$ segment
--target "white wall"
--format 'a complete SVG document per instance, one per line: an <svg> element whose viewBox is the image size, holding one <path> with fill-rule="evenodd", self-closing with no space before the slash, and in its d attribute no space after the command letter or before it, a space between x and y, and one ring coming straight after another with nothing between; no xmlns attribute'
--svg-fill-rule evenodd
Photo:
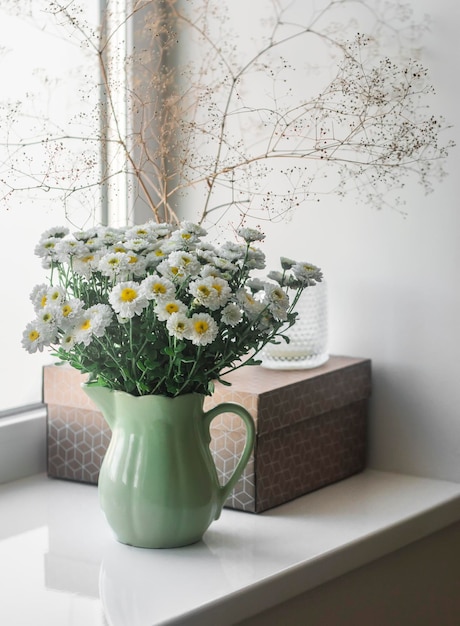
<svg viewBox="0 0 460 626"><path fill-rule="evenodd" d="M378 212L358 205L351 199L341 202L330 196L318 205L301 207L291 223L267 226L266 252L274 263L280 253L309 260L321 266L328 280L330 311L330 349L332 353L368 357L373 361L374 387L371 411L369 464L376 468L399 471L458 481L460 477L460 393L458 356L460 345L460 295L458 272L460 260L459 147L452 151L448 165L449 177L426 198L416 185L408 186L405 193L407 218L391 210ZM460 145L458 102L460 91L458 64L459 50L460 6L453 0L420 0L415 7L418 15L429 14L432 20L430 33L424 34L421 60L430 70L437 93L436 109L455 125L450 136Z"/></svg>
<svg viewBox="0 0 460 626"><path fill-rule="evenodd" d="M359 204L351 195L342 201L332 194L323 196L321 202L302 205L290 221L278 223L260 222L267 236L264 247L270 268L277 269L280 255L313 262L322 268L329 285L330 353L371 358L373 363L373 394L371 406L369 441L369 465L375 468L460 481L460 390L458 356L460 345L460 293L458 275L460 263L459 159L460 141L458 102L460 91L459 56L460 5L454 0L420 0L410 5L414 12L414 21L429 27L415 39L415 53L430 73L430 79L436 90L436 97L430 100L434 113L443 115L452 127L444 138L454 140L458 146L452 150L447 165L449 176L435 187L433 193L427 196L416 182L407 184L404 194L406 216L393 209L380 210ZM249 4L240 0L231 3L232 23L237 23L240 15L242 45L251 51L250 35L257 34L264 0ZM298 0L289 6L298 21L308 21L313 6L317 9L324 4ZM300 46L294 52L295 60L316 63L315 49ZM339 6L344 20L356 17L352 12L355 2ZM372 7L387 6L390 15L395 4L369 0L367 4ZM311 87L300 75L295 88ZM198 204L189 198L185 205Z"/></svg>

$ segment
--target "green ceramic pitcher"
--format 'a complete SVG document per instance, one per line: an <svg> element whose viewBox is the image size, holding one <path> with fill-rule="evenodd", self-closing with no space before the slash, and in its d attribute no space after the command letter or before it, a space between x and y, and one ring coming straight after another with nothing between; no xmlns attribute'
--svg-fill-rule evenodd
<svg viewBox="0 0 460 626"><path fill-rule="evenodd" d="M112 437L100 471L98 486L101 507L109 524L120 542L138 547L153 548L179 547L199 541L211 523L219 518L224 503L248 462L255 439L255 427L251 416L241 405L223 402L205 413L203 409L204 396L200 394L188 394L172 398L156 395L136 397L124 392L85 384L83 388L92 401L99 407L112 431ZM243 420L247 431L246 444L233 474L224 486L220 486L215 465L209 449L211 422L217 415L228 412L236 413Z"/></svg>

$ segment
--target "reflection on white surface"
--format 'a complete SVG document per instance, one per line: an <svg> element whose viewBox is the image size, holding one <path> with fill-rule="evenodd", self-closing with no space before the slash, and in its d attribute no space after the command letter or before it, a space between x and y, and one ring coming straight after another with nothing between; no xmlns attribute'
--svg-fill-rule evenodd
<svg viewBox="0 0 460 626"><path fill-rule="evenodd" d="M325 570L332 577L356 567L350 548L371 538L369 561L379 554L381 532L386 531L384 550L395 549L403 534L406 542L460 519L460 485L453 483L369 471L260 515L224 510L221 518L211 526L200 543L183 548L166 550L150 550L128 547L115 541L101 513L95 487L51 479L39 476L0 486L0 625L5 626L149 626L166 623L227 626L286 597L273 598L273 587L261 597L248 601L248 595L240 593L283 578L289 573L302 572L302 586L307 572L310 586L318 585ZM217 607L221 613L217 621L209 612ZM183 614L199 612L193 623ZM396 539L388 544L388 529ZM439 508L439 522L432 514Z"/></svg>
<svg viewBox="0 0 460 626"><path fill-rule="evenodd" d="M1 591L0 612L0 625L5 626L66 626L102 626L106 623L98 596L94 597L86 597L67 588L65 593L58 590L59 586L50 585L46 579L49 572L47 561L49 548L48 527L44 526L36 529L27 531L0 542L0 587ZM68 574L65 568L59 567L59 574L64 577Z"/></svg>

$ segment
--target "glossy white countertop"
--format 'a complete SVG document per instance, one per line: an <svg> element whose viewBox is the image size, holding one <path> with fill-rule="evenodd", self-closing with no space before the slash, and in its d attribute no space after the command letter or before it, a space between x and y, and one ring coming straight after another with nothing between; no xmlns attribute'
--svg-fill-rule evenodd
<svg viewBox="0 0 460 626"><path fill-rule="evenodd" d="M121 545L114 540L99 508L96 487L56 480L39 475L0 486L0 625L5 626L151 626L157 624L216 625L223 626L237 622L444 527L460 519L460 484L368 470L363 473L259 515L224 509L221 519L213 523L200 543L188 547L169 550L145 550Z"/></svg>

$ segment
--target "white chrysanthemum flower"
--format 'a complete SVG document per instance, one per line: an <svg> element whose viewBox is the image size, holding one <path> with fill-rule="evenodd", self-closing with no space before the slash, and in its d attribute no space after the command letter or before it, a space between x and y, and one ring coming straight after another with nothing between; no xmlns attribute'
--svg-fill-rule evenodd
<svg viewBox="0 0 460 626"><path fill-rule="evenodd" d="M89 252L89 250L84 243L74 238L66 238L68 239L63 239L56 243L55 248L55 257L59 262L64 263L69 263L72 256L84 256L85 253Z"/></svg>
<svg viewBox="0 0 460 626"><path fill-rule="evenodd" d="M211 277L223 277L223 272L214 265L210 264L207 264L202 267L200 271L200 275L204 278Z"/></svg>
<svg viewBox="0 0 460 626"><path fill-rule="evenodd" d="M173 252L169 255L168 261L171 266L180 268L187 276L193 276L197 274L201 269L201 265L195 256L185 251L178 250Z"/></svg>
<svg viewBox="0 0 460 626"><path fill-rule="evenodd" d="M123 243L128 251L139 252L145 253L146 250L150 250L154 244L152 243L146 238L145 239L141 237L142 238L134 238L128 239Z"/></svg>
<svg viewBox="0 0 460 626"><path fill-rule="evenodd" d="M79 317L83 310L84 306L83 302L76 298L71 298L60 303L56 308L56 313L57 321L58 325L64 327L62 328L67 328L74 324L75 320Z"/></svg>
<svg viewBox="0 0 460 626"><path fill-rule="evenodd" d="M145 275L146 271L146 267L147 261L143 256L132 251L127 253L128 260L128 264L127 269L129 273L135 276L140 277Z"/></svg>
<svg viewBox="0 0 460 626"><path fill-rule="evenodd" d="M198 303L211 310L215 310L225 305L228 301L232 294L230 286L226 280L218 277L210 276L205 278L199 279L190 283L189 288L190 293L194 296Z"/></svg>
<svg viewBox="0 0 460 626"><path fill-rule="evenodd" d="M105 246L110 246L114 244L119 241L122 234L122 230L112 227L98 227L98 236L101 240Z"/></svg>
<svg viewBox="0 0 460 626"><path fill-rule="evenodd" d="M223 271L227 274L232 274L238 271L238 267L227 259L220 257L218 257L214 259L214 265L219 269Z"/></svg>
<svg viewBox="0 0 460 626"><path fill-rule="evenodd" d="M304 262L294 264L292 267L292 271L296 279L301 283L305 285L312 285L317 282L321 282L322 278L322 273L320 269L312 264Z"/></svg>
<svg viewBox="0 0 460 626"><path fill-rule="evenodd" d="M62 336L60 343L60 347L66 352L70 352L75 345L76 343L76 336L74 332L75 331L70 331L68 332Z"/></svg>
<svg viewBox="0 0 460 626"><path fill-rule="evenodd" d="M56 312L55 308L51 305L46 305L39 313L37 317L37 324L44 329L47 328L46 332L50 337L55 334L57 328L56 317Z"/></svg>
<svg viewBox="0 0 460 626"><path fill-rule="evenodd" d="M164 243L160 243L156 244L153 244L152 249L145 255L146 263L146 268L156 268L162 261L166 259L167 254L163 247Z"/></svg>
<svg viewBox="0 0 460 626"><path fill-rule="evenodd" d="M180 228L174 231L171 236L171 241L179 242L184 245L196 244L201 238L207 234L206 230L200 226L191 222L185 221L180 224Z"/></svg>
<svg viewBox="0 0 460 626"><path fill-rule="evenodd" d="M267 275L268 278L275 281L280 285L284 284L285 281L283 273L278 271L270 271Z"/></svg>
<svg viewBox="0 0 460 626"><path fill-rule="evenodd" d="M23 333L22 346L31 354L38 351L42 352L44 346L49 346L54 335L46 326L44 327L37 319L27 325Z"/></svg>
<svg viewBox="0 0 460 626"><path fill-rule="evenodd" d="M81 241L85 243L90 240L94 240L98 235L98 229L95 227L82 231L78 231L73 233L73 236L79 241Z"/></svg>
<svg viewBox="0 0 460 626"><path fill-rule="evenodd" d="M86 347L90 344L93 338L92 316L85 310L77 320L76 323L71 332L73 333L75 343L83 343Z"/></svg>
<svg viewBox="0 0 460 626"><path fill-rule="evenodd" d="M69 228L61 226L56 226L58 227L53 227L43 232L40 237L40 241L46 240L50 238L62 239L69 234Z"/></svg>
<svg viewBox="0 0 460 626"><path fill-rule="evenodd" d="M226 242L219 248L218 252L219 256L227 260L232 261L243 259L246 257L247 248L245 245L232 242Z"/></svg>
<svg viewBox="0 0 460 626"><path fill-rule="evenodd" d="M157 301L155 308L155 312L157 316L158 320L163 321L167 320L171 315L175 313L179 313L186 314L187 308L185 304L179 300L175 299L162 298Z"/></svg>
<svg viewBox="0 0 460 626"><path fill-rule="evenodd" d="M254 319L259 316L266 306L263 302L255 299L253 295L248 292L243 288L240 288L236 294L237 300L242 307L250 319Z"/></svg>
<svg viewBox="0 0 460 626"><path fill-rule="evenodd" d="M144 309L148 305L148 301L139 283L132 281L127 281L119 283L115 286L109 296L109 301L114 311L124 318L131 318L136 315L140 315Z"/></svg>
<svg viewBox="0 0 460 626"><path fill-rule="evenodd" d="M193 344L203 346L212 343L218 334L218 327L214 319L208 313L196 313L190 319L190 331L187 338L191 340Z"/></svg>
<svg viewBox="0 0 460 626"><path fill-rule="evenodd" d="M170 264L169 259L164 259L166 260L161 261L157 268L156 268L159 273L172 281L185 278L186 274L185 270L179 266Z"/></svg>
<svg viewBox="0 0 460 626"><path fill-rule="evenodd" d="M129 262L129 256L124 252L110 252L101 257L98 264L98 269L103 275L113 279L128 270Z"/></svg>
<svg viewBox="0 0 460 626"><path fill-rule="evenodd" d="M96 252L92 252L88 250L88 252L82 256L76 256L72 257L71 262L73 271L78 274L87 278L91 277L92 272L97 270L100 258L100 254Z"/></svg>
<svg viewBox="0 0 460 626"><path fill-rule="evenodd" d="M191 320L183 313L175 312L170 315L166 322L166 327L170 335L175 337L179 339L187 338L190 334L191 330Z"/></svg>
<svg viewBox="0 0 460 626"><path fill-rule="evenodd" d="M221 318L224 324L233 327L240 323L242 319L242 313L239 307L235 303L230 303L222 309L222 316Z"/></svg>
<svg viewBox="0 0 460 626"><path fill-rule="evenodd" d="M195 249L194 253L201 264L206 263L213 265L216 258L216 251L213 245L205 246L204 243L206 242L201 242L200 247Z"/></svg>
<svg viewBox="0 0 460 626"><path fill-rule="evenodd" d="M246 286L250 288L251 292L254 293L265 290L266 287L269 283L258 278L253 278L246 281Z"/></svg>
<svg viewBox="0 0 460 626"><path fill-rule="evenodd" d="M170 233L173 227L169 224L165 223L158 223L151 221L143 224L134 226L126 230L126 239L145 239L149 241L155 241L156 239L165 237Z"/></svg>
<svg viewBox="0 0 460 626"><path fill-rule="evenodd" d="M86 313L89 317L91 322L92 332L96 337L100 337L104 335L105 330L110 324L112 320L113 316L112 309L108 305L102 304L96 304L89 308Z"/></svg>
<svg viewBox="0 0 460 626"><path fill-rule="evenodd" d="M33 305L35 311L37 312L42 309L48 304L47 297L49 286L45 284L39 284L34 287L30 295L30 299Z"/></svg>
<svg viewBox="0 0 460 626"><path fill-rule="evenodd" d="M251 269L260 269L258 270L264 269L266 264L265 261L265 254L261 250L250 247L247 252L247 256L246 263L247 267Z"/></svg>
<svg viewBox="0 0 460 626"><path fill-rule="evenodd" d="M172 298L175 294L175 285L169 280L156 274L152 274L144 279L141 284L142 289L145 295L148 300L162 298Z"/></svg>
<svg viewBox="0 0 460 626"><path fill-rule="evenodd" d="M195 223L185 220L185 221L181 222L181 230L185 232L189 232L199 237L203 237L207 235L207 231L201 226Z"/></svg>
<svg viewBox="0 0 460 626"><path fill-rule="evenodd" d="M67 294L65 289L61 286L52 286L48 288L46 294L46 302L48 306L53 304L58 305L62 303L66 298Z"/></svg>
<svg viewBox="0 0 460 626"><path fill-rule="evenodd" d="M248 243L255 241L261 241L265 239L265 235L258 229L248 228L242 227L237 232L239 236L240 236Z"/></svg>
<svg viewBox="0 0 460 626"><path fill-rule="evenodd" d="M265 290L270 311L275 318L280 321L285 321L287 318L287 312L289 305L289 297L279 285L266 285Z"/></svg>
<svg viewBox="0 0 460 626"><path fill-rule="evenodd" d="M55 256L55 248L57 244L62 240L56 237L50 237L41 240L35 247L34 251L35 255L41 258L45 261L49 261L54 260Z"/></svg>

